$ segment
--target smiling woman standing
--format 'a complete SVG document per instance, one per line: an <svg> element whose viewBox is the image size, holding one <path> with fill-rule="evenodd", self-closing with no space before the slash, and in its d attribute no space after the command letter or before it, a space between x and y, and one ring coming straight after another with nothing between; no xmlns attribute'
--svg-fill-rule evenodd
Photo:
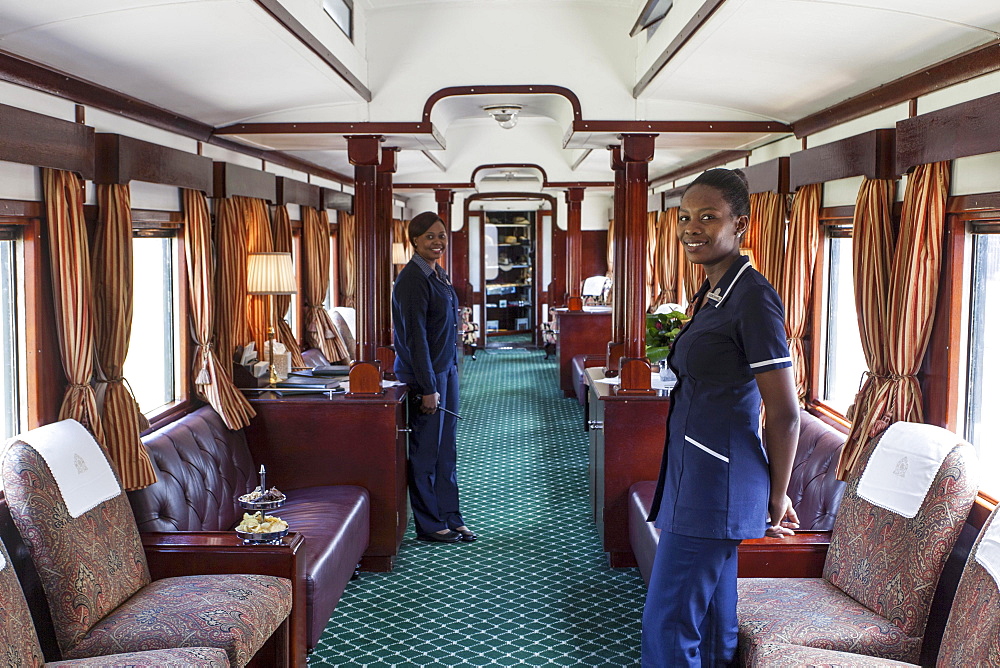
<svg viewBox="0 0 1000 668"><path fill-rule="evenodd" d="M786 341L783 307L775 290L738 250L749 223L749 195L744 175L739 170L715 169L703 173L685 190L680 207L677 234L688 260L705 268L707 279L693 299L693 317L679 333L667 361L679 378L672 393L665 450L650 519L661 530L643 616L642 666L725 666L733 659L737 644L736 596L737 580L737 547L742 539L791 534L798 521L786 492L797 444L798 407ZM765 451L760 434L761 403L766 408Z"/></svg>
<svg viewBox="0 0 1000 668"><path fill-rule="evenodd" d="M460 511L456 466L456 431L459 406L459 386L457 364L458 298L446 272L437 263L447 249L448 233L441 219L434 212L424 212L414 217L408 225L408 235L414 250L411 260L400 272L393 287L392 304L393 337L396 357L394 367L397 378L408 385L410 392L421 397L418 410L411 411L410 421L411 435L409 450L409 492L418 539L433 542L473 542L477 536L465 524Z"/></svg>

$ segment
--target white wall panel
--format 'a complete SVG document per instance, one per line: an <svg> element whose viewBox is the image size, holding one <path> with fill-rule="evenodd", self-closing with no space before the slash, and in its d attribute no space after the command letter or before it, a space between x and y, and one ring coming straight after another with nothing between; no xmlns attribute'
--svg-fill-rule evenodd
<svg viewBox="0 0 1000 668"><path fill-rule="evenodd" d="M41 171L34 166L8 162L0 161L0 199L31 201L39 201L43 200L41 180Z"/></svg>

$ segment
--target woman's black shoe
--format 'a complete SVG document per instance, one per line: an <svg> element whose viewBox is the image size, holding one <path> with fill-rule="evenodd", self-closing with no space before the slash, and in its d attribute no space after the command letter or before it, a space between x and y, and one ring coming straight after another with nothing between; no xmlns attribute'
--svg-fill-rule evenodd
<svg viewBox="0 0 1000 668"><path fill-rule="evenodd" d="M463 540L463 535L455 531L450 530L445 533L440 533L434 532L426 534L419 534L416 539L431 542L454 543Z"/></svg>
<svg viewBox="0 0 1000 668"><path fill-rule="evenodd" d="M461 541L466 542L472 542L476 540L478 536L471 530L467 528L463 529L454 529L453 531L459 533Z"/></svg>

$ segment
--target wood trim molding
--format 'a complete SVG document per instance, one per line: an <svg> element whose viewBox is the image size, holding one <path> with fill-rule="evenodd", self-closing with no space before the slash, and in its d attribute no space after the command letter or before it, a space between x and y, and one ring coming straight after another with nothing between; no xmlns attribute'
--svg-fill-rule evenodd
<svg viewBox="0 0 1000 668"><path fill-rule="evenodd" d="M209 158L113 133L96 133L97 165L95 182L105 184L127 184L133 180L175 186L204 192L212 197L213 179L213 161Z"/></svg>
<svg viewBox="0 0 1000 668"><path fill-rule="evenodd" d="M298 204L312 207L319 210L321 202L321 190L319 186L295 180L279 175L276 179L276 204L280 205L289 204Z"/></svg>
<svg viewBox="0 0 1000 668"><path fill-rule="evenodd" d="M252 147L221 137L214 136L214 127L169 111L146 102L58 70L52 69L0 50L0 80L33 90L44 92L82 105L97 108L160 129L285 167L344 184L353 184L353 178L285 153Z"/></svg>
<svg viewBox="0 0 1000 668"><path fill-rule="evenodd" d="M790 187L793 191L804 185L825 182L862 175L872 179L892 179L898 175L895 167L896 147L896 129L877 129L871 131L794 153L790 157Z"/></svg>
<svg viewBox="0 0 1000 668"><path fill-rule="evenodd" d="M979 76L1000 70L1000 41L993 41L987 44L970 50L856 96L792 123L796 137L801 138L861 117L879 110L917 98L931 92L969 80Z"/></svg>
<svg viewBox="0 0 1000 668"><path fill-rule="evenodd" d="M271 203L276 203L276 176L270 173L225 162L214 162L214 182L213 197L220 199L235 196L243 196L263 199Z"/></svg>
<svg viewBox="0 0 1000 668"><path fill-rule="evenodd" d="M307 28L301 23L277 0L254 0L254 2L266 12L278 23L325 63L342 79L366 102L371 102L373 96L371 92L350 70L343 62L339 59Z"/></svg>
<svg viewBox="0 0 1000 668"><path fill-rule="evenodd" d="M781 194L789 193L789 157L780 157L765 162L745 167L742 170L747 178L750 193L773 192Z"/></svg>
<svg viewBox="0 0 1000 668"><path fill-rule="evenodd" d="M326 188L321 188L320 202L322 208L348 212L353 213L353 196L349 193L334 190Z"/></svg>
<svg viewBox="0 0 1000 668"><path fill-rule="evenodd" d="M727 150L710 155L703 159L658 176L650 180L649 187L654 187L692 175L730 162L748 157L751 152L746 150Z"/></svg>
<svg viewBox="0 0 1000 668"><path fill-rule="evenodd" d="M777 121L646 121L624 120L605 120L587 121L582 120L573 122L572 132L607 133L619 133L624 134L647 133L665 134L672 133L790 133L794 130L791 125Z"/></svg>
<svg viewBox="0 0 1000 668"><path fill-rule="evenodd" d="M686 44L722 5L726 0L706 0L660 55L638 81L634 87L632 93L633 98L638 98L645 90L662 69L675 57Z"/></svg>
<svg viewBox="0 0 1000 668"><path fill-rule="evenodd" d="M93 179L95 170L95 132L91 127L6 105L0 104L0 160L39 167L53 168L78 173L85 179Z"/></svg>
<svg viewBox="0 0 1000 668"><path fill-rule="evenodd" d="M679 207L683 194L687 187L688 186L681 186L660 192L661 198L661 210L665 211L670 208Z"/></svg>
<svg viewBox="0 0 1000 668"><path fill-rule="evenodd" d="M558 95L567 99L573 110L573 121L582 120L582 111L579 99L573 91L562 86L546 85L489 85L487 86L459 86L443 88L433 93L425 103L422 114L422 121L429 124L432 109L436 103L447 97L477 95L518 95L541 94Z"/></svg>
<svg viewBox="0 0 1000 668"><path fill-rule="evenodd" d="M904 173L918 165L995 152L1000 152L1000 132L996 132L1000 124L1000 92L897 122L896 127L897 140L896 145L895 166L898 173Z"/></svg>

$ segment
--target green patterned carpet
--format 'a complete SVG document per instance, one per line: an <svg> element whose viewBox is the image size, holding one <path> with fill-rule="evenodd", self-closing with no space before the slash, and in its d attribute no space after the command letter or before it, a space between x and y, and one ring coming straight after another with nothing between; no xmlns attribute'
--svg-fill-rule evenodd
<svg viewBox="0 0 1000 668"><path fill-rule="evenodd" d="M324 666L635 666L639 661L640 623L645 587L636 569L612 570L607 567L589 511L586 477L587 443L577 402L560 396L556 361L543 359L541 351L499 350L464 360L458 470L464 517L481 538L474 543L436 544L417 542L410 523L392 574L365 573L349 585L309 663Z"/></svg>

